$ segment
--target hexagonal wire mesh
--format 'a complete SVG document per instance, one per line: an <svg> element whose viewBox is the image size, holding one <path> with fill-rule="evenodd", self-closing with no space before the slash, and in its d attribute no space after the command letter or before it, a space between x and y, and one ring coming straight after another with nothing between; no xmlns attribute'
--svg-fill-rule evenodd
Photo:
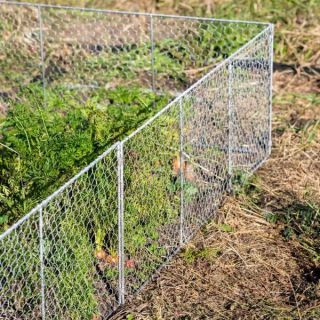
<svg viewBox="0 0 320 320"><path fill-rule="evenodd" d="M121 141L112 146L68 182L0 236L0 319L98 319L106 317L135 292L141 289L164 264L214 215L224 196L232 187L233 179L239 175L252 173L268 158L271 146L271 91L273 26L268 24L123 12L0 2L1 32L0 44L1 50L0 66L1 104L7 105L19 96L19 91L32 83L40 85L44 93L42 107L46 108L46 95L49 90L71 90L83 101L103 90L124 86L138 86L157 95L168 94L173 101L161 110L154 104L155 114L144 124Z"/></svg>

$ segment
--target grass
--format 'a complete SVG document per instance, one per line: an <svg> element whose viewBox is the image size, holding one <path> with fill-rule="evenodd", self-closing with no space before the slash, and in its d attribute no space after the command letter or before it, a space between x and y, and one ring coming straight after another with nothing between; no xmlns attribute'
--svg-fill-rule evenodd
<svg viewBox="0 0 320 320"><path fill-rule="evenodd" d="M248 207L254 208L265 208L264 216L268 222L278 225L282 236L287 240L297 240L310 256L314 263L319 264L320 246L319 240L320 228L319 221L320 208L317 171L317 154L320 142L320 126L317 116L320 112L319 106L320 102L318 95L312 92L303 92L303 86L297 85L297 92L290 92L282 90L275 97L274 102L276 106L274 138L279 147L273 153L280 163L271 167L273 171L272 178L260 174L248 180L240 175L236 181L239 186L235 190L237 196L247 196ZM281 181L277 175L286 167L285 180ZM304 181L299 181L302 175ZM278 186L272 185L277 181ZM296 168L301 165L301 170ZM307 162L309 167L305 167ZM281 202L277 198L283 199Z"/></svg>
<svg viewBox="0 0 320 320"><path fill-rule="evenodd" d="M296 238L310 254L315 263L319 263L320 246L319 245L319 213L320 207L317 168L317 153L319 149L320 139L319 135L320 131L320 126L316 116L320 113L318 96L311 92L299 93L284 93L281 100L281 108L278 112L276 121L281 121L283 127L277 133L277 139L282 139L283 147L288 150L288 155L284 157L283 161L293 167L290 171L291 175L287 183L291 181L296 185L295 191L289 199L275 205L272 209L274 220L282 225L282 229L281 233L287 238ZM301 169L296 172L292 169L300 165ZM288 136L292 141L289 145L287 140ZM289 190L289 185L283 191ZM277 97L275 102L279 101L279 97ZM299 181L303 175L303 181ZM308 163L309 167L304 167Z"/></svg>

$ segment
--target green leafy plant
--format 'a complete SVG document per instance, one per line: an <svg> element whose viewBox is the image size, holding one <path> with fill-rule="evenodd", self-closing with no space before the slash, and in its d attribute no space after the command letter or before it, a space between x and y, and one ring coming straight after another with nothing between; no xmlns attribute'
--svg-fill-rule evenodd
<svg viewBox="0 0 320 320"><path fill-rule="evenodd" d="M197 248L191 247L187 247L185 251L182 254L182 256L187 263L191 264L198 260L203 260L212 261L214 260L222 254L222 250L220 248L212 247L208 247L199 249Z"/></svg>
<svg viewBox="0 0 320 320"><path fill-rule="evenodd" d="M2 229L23 215L42 199L53 191L110 145L128 134L165 104L169 99L165 96L158 96L148 91L135 87L130 89L121 87L113 90L98 90L93 97L89 96L84 105L73 91L59 88L52 90L46 90L44 98L42 87L34 84L22 89L17 100L13 101L6 119L1 123L0 132L2 138L0 147L2 152L0 163L1 176L0 181L0 220Z"/></svg>

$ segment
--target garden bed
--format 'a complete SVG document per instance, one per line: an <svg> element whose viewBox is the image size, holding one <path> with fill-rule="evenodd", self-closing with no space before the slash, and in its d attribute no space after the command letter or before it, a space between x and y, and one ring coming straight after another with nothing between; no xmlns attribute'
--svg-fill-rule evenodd
<svg viewBox="0 0 320 320"><path fill-rule="evenodd" d="M0 256L5 266L0 272L0 278L3 288L1 295L3 314L5 318L37 319L42 315L54 319L88 319L105 318L127 297L139 290L151 277L154 272L192 236L197 229L215 213L234 177L252 171L264 161L269 152L271 43L272 29L269 25L111 12L14 4L1 4L2 58L0 62L3 72L0 77L2 114L0 129L1 140L0 227L4 232L0 244ZM211 41L214 35L219 35L216 41Z"/></svg>

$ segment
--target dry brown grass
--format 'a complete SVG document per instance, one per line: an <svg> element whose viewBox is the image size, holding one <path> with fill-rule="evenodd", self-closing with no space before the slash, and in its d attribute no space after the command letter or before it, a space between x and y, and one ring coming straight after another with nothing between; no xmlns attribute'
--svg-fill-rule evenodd
<svg viewBox="0 0 320 320"><path fill-rule="evenodd" d="M280 300L285 300L281 308L285 311L289 308L295 308L295 293L290 279L298 273L299 267L296 261L292 257L290 248L278 236L278 232L274 229L260 217L247 212L241 208L241 203L229 198L220 213L222 221L233 228L233 232L223 232L216 223L209 224L204 231L200 233L181 255L165 270L161 274L157 281L150 286L148 291L133 301L132 306L128 306L123 312L118 314L114 319L123 318L124 314L130 313L137 319L201 319L205 318L228 319L232 317L239 319L244 316L254 318L254 316L260 317L273 311L274 306ZM211 257L207 251L208 256L203 256L199 253L210 250L219 250L220 255ZM188 262L187 255L191 250L194 255L198 255L193 262ZM266 309L261 313L256 310Z"/></svg>
<svg viewBox="0 0 320 320"><path fill-rule="evenodd" d="M309 78L304 75L295 75L275 73L275 100L273 126L274 147L272 157L264 167L260 170L259 174L263 180L264 185L269 185L272 189L273 196L281 201L282 205L286 202L293 198L299 201L310 201L320 205L320 105L320 100L318 95L320 92L320 86L317 77ZM272 207L274 203L268 203Z"/></svg>

